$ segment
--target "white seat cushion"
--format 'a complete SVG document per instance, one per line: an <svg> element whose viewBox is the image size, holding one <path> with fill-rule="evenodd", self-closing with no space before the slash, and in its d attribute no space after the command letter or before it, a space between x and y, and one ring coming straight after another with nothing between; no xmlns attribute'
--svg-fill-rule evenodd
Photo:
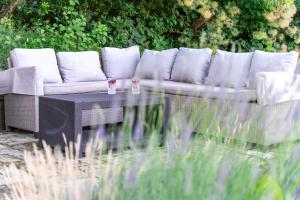
<svg viewBox="0 0 300 200"><path fill-rule="evenodd" d="M206 82L207 84L215 86L222 86L227 87L238 88L245 87L248 77L250 71L251 61L254 53L234 53L218 50L217 49L216 55L213 57Z"/></svg>
<svg viewBox="0 0 300 200"><path fill-rule="evenodd" d="M208 48L204 49L196 49L184 48L180 48L175 60L171 76L171 80L175 81L186 82L192 83L199 84L203 83L204 79L207 75L210 61L212 53L212 50Z"/></svg>
<svg viewBox="0 0 300 200"><path fill-rule="evenodd" d="M12 64L14 68L29 67L33 67L35 66L40 68L42 72L44 83L61 83L62 79L60 75L55 54L54 49L47 48L43 49L27 49L15 48L17 49L13 49L10 53L10 57Z"/></svg>
<svg viewBox="0 0 300 200"><path fill-rule="evenodd" d="M199 85L195 84L178 82L170 81L165 81L145 80L141 80L141 86L147 89L154 90L163 91L167 93L174 94L192 96L196 96L206 98L214 98L226 100L231 100L244 102L257 101L256 90L246 89L247 88L242 89L226 88L212 86L204 85Z"/></svg>
<svg viewBox="0 0 300 200"><path fill-rule="evenodd" d="M79 93L98 92L107 92L108 86L108 85L107 81L96 81L94 82L77 82L69 83L49 84L45 84L44 87L44 91L45 95L67 94ZM131 87L131 80L127 79L123 79L125 80L117 80L117 90L123 90Z"/></svg>
<svg viewBox="0 0 300 200"><path fill-rule="evenodd" d="M94 51L85 51L83 52L59 52L56 54L57 56L58 65L63 78L64 82L74 82L97 81L106 80L106 78L101 68L101 66L98 52Z"/></svg>
<svg viewBox="0 0 300 200"><path fill-rule="evenodd" d="M102 49L102 58L103 66L104 74L105 72L107 78L120 79L126 79L131 78L133 77L136 70L136 67L139 61L140 57L140 55L139 46L132 46L132 47L121 49L117 48L107 47Z"/></svg>
<svg viewBox="0 0 300 200"><path fill-rule="evenodd" d="M255 77L258 72L282 72L295 73L298 57L298 53L295 51L290 52L286 53L273 53L261 51L256 50L254 53L251 65L249 81L250 83L250 87L255 88L256 86L256 81Z"/></svg>
<svg viewBox="0 0 300 200"><path fill-rule="evenodd" d="M145 50L137 66L136 72L135 75L137 78L144 79L151 79L166 80L170 80L171 75L171 71L174 63L175 58L178 52L178 49L174 48L175 49L170 49L161 51Z"/></svg>

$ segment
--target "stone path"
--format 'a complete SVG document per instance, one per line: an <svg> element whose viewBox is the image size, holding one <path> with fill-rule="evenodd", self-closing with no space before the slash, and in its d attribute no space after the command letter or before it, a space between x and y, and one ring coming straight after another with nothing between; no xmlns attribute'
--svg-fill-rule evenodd
<svg viewBox="0 0 300 200"><path fill-rule="evenodd" d="M4 194L8 192L8 188L4 185L2 175L2 169L12 163L14 163L17 165L22 165L23 163L23 154L24 150L31 150L32 148L32 144L37 142L37 141L31 133L26 133L8 132L0 131L0 200L4 199Z"/></svg>

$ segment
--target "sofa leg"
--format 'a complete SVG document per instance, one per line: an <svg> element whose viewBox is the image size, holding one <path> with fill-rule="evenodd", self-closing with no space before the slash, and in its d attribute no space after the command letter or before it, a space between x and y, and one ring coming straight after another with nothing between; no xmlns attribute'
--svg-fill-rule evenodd
<svg viewBox="0 0 300 200"><path fill-rule="evenodd" d="M38 139L38 133L37 132L33 132L33 135L35 139Z"/></svg>
<svg viewBox="0 0 300 200"><path fill-rule="evenodd" d="M14 131L13 130L10 126L5 126L5 131L10 132Z"/></svg>

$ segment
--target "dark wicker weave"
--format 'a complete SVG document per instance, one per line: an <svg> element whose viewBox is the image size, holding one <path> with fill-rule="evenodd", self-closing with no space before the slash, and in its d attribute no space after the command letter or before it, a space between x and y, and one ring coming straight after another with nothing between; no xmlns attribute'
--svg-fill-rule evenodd
<svg viewBox="0 0 300 200"><path fill-rule="evenodd" d="M165 133L169 117L169 105L168 98L159 94L149 93L143 93L139 95L132 95L131 93L124 92L114 95L109 95L105 93L85 94L58 95L48 96L43 96L39 97L39 132L38 137L40 142L44 140L48 144L52 146L58 145L63 146L65 145L63 134L65 135L67 144L70 142L77 143L78 135L82 134L81 141L80 155L81 155L87 142L90 138L96 136L92 134L88 136L83 132L83 114L82 116L84 110L94 110L97 108L101 108L97 110L116 109L128 107L132 107L135 111L132 134L135 135L138 130L139 124L138 114L140 110L143 110L145 106L154 105L159 105L164 104L164 121L162 129L162 133ZM118 123L120 118L110 114L101 118L103 120L98 122L99 125Z"/></svg>

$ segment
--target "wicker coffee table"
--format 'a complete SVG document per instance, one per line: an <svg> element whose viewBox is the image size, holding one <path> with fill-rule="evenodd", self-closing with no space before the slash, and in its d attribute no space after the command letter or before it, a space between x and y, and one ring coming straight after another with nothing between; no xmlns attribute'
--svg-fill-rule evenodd
<svg viewBox="0 0 300 200"><path fill-rule="evenodd" d="M82 110L92 110L96 106L104 109L109 108L129 107L134 108L135 114L135 119L133 125L133 133L137 125L139 109L152 105L164 105L164 120L162 128L162 135L165 135L169 118L170 106L168 97L163 96L157 93L151 93L143 92L138 95L134 95L129 92L119 92L119 93L112 95L105 93L71 94L67 95L39 96L39 130L38 136L39 142L45 141L48 145L53 146L59 145L63 147L66 143L69 144L70 142L77 143L78 135L83 133L82 118ZM81 143L80 154L83 153L85 146L88 141L89 137L81 137ZM110 117L109 115L104 117ZM64 140L63 134L65 138Z"/></svg>

